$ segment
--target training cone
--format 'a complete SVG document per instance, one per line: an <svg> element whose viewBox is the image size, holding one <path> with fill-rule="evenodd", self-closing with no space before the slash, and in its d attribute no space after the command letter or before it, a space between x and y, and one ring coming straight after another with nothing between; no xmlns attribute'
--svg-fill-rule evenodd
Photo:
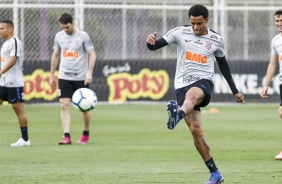
<svg viewBox="0 0 282 184"><path fill-rule="evenodd" d="M209 111L210 114L214 114L219 113L219 110L216 108L211 108Z"/></svg>

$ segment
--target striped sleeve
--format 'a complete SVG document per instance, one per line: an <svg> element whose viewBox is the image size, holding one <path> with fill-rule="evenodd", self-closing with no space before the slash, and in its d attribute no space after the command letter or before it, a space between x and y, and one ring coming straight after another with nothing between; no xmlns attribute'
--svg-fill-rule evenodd
<svg viewBox="0 0 282 184"><path fill-rule="evenodd" d="M21 51L20 46L21 48L21 43L15 38L13 38L13 42L11 52L10 51L10 56L14 56L18 57L21 56Z"/></svg>

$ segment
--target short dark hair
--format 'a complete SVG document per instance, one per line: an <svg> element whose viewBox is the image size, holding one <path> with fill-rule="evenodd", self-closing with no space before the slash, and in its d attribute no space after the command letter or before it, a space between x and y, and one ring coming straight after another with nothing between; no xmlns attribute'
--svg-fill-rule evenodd
<svg viewBox="0 0 282 184"><path fill-rule="evenodd" d="M59 21L60 23L65 24L72 23L73 22L73 18L72 15L68 14L69 13L65 13L60 17Z"/></svg>
<svg viewBox="0 0 282 184"><path fill-rule="evenodd" d="M14 25L12 21L10 20L2 20L0 23L5 23L11 27L14 28Z"/></svg>
<svg viewBox="0 0 282 184"><path fill-rule="evenodd" d="M282 9L280 9L275 12L275 16L278 15L282 15Z"/></svg>
<svg viewBox="0 0 282 184"><path fill-rule="evenodd" d="M207 8L205 6L198 4L193 6L192 6L189 11L188 13L189 19L191 15L192 16L196 17L199 16L203 16L204 19L205 17L205 19L209 17L209 13Z"/></svg>

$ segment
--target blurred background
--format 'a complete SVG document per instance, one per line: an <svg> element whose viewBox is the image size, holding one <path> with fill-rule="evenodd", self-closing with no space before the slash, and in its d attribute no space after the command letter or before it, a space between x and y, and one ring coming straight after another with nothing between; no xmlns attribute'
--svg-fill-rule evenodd
<svg viewBox="0 0 282 184"><path fill-rule="evenodd" d="M102 100L111 102L118 101L165 101L174 97L173 81L176 56L176 46L169 46L154 52L149 51L146 47L146 38L149 33L157 32L159 38L172 28L189 24L188 13L189 8L195 4L203 4L209 9L210 17L208 26L212 29L221 34L225 42L225 52L231 67L235 82L238 83L238 89L249 97L251 102L262 102L258 95L261 89L270 55L270 49L271 39L278 33L274 24L274 13L277 9L282 8L282 0L276 0L171 0L161 0L157 1L147 0L0 0L0 19L10 19L14 21L15 27L15 33L24 44L25 72L29 80L36 69L41 69L38 75L47 77L55 34L61 30L58 20L61 15L66 12L70 13L74 16L76 26L88 33L93 42L97 56L96 74L93 75L97 79L93 84L94 91L100 95ZM126 72L132 76L140 74L144 67L154 71L162 70L167 71L169 78L163 85L169 86L161 98L148 98L148 94L132 98L128 95L124 100L110 100L111 92L117 90L115 85L113 90L111 84L116 84L109 81L119 77L114 75L109 79L109 74L115 74ZM220 83L216 84L214 101L233 101L230 91L219 73L217 77ZM270 101L274 102L279 100L279 88L276 81L269 93L275 95ZM49 100L46 95L37 90L38 94L28 98L27 100L38 99ZM25 89L27 94L32 94L32 85L30 81ZM132 94L141 93L138 89L139 81L131 91ZM50 91L46 84L38 84L38 80L35 80L34 85L45 86ZM0 45L5 41L1 38ZM108 71L107 75L102 71ZM277 81L278 77L273 79Z"/></svg>

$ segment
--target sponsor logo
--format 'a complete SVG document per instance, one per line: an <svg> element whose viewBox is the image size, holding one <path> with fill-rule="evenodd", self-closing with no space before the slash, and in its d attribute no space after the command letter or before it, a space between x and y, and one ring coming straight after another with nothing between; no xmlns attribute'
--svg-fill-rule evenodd
<svg viewBox="0 0 282 184"><path fill-rule="evenodd" d="M205 64L207 63L207 56L205 56L201 54L195 53L188 51L186 51L186 59L190 61L198 63Z"/></svg>
<svg viewBox="0 0 282 184"><path fill-rule="evenodd" d="M183 75L182 81L184 82L182 83L188 83L189 85L189 83L197 81L201 79L199 76L189 75L185 75L187 74Z"/></svg>
<svg viewBox="0 0 282 184"><path fill-rule="evenodd" d="M18 99L15 98L11 100L12 103L16 101Z"/></svg>
<svg viewBox="0 0 282 184"><path fill-rule="evenodd" d="M192 31L188 28L184 28L183 31L184 32L190 32Z"/></svg>
<svg viewBox="0 0 282 184"><path fill-rule="evenodd" d="M210 167L214 167L214 166L213 162L211 162L206 165L209 165Z"/></svg>
<svg viewBox="0 0 282 184"><path fill-rule="evenodd" d="M76 51L71 51L63 50L63 52L62 53L64 58L78 58L79 57L79 53Z"/></svg>
<svg viewBox="0 0 282 184"><path fill-rule="evenodd" d="M216 39L218 39L218 36L215 35L211 35L211 38Z"/></svg>
<svg viewBox="0 0 282 184"><path fill-rule="evenodd" d="M185 39L185 42L191 42L193 40L189 40Z"/></svg>
<svg viewBox="0 0 282 184"><path fill-rule="evenodd" d="M49 80L50 72L45 72L41 69L36 69L32 74L24 76L24 92L25 94L24 99L26 100L30 100L34 98L38 99L42 99L41 98L48 101L52 101L53 100L58 96L57 89L51 88L53 87L49 84ZM56 71L54 75L55 75L56 81L58 78L58 71Z"/></svg>
<svg viewBox="0 0 282 184"><path fill-rule="evenodd" d="M125 72L121 73L117 73L109 75L107 79L107 83L109 86L109 91L110 91L108 99L109 102L123 102L128 99L133 100L140 98L149 98L155 100L159 100L165 95L168 90L169 86L169 76L167 72L163 70L151 71L150 69L144 68L137 74L132 74Z"/></svg>
<svg viewBox="0 0 282 184"><path fill-rule="evenodd" d="M202 44L200 40L196 40L198 41L194 41L194 43L199 44L201 44L202 46L203 42Z"/></svg>
<svg viewBox="0 0 282 184"><path fill-rule="evenodd" d="M66 72L64 72L64 75L67 77L76 78L78 74L79 73Z"/></svg>
<svg viewBox="0 0 282 184"><path fill-rule="evenodd" d="M106 65L105 67L104 65L103 72L104 76L106 76L106 78L109 74L118 73L125 72L129 72L131 69L130 65L129 65L127 61L124 65L125 66L119 66L121 65L115 66L117 67Z"/></svg>

